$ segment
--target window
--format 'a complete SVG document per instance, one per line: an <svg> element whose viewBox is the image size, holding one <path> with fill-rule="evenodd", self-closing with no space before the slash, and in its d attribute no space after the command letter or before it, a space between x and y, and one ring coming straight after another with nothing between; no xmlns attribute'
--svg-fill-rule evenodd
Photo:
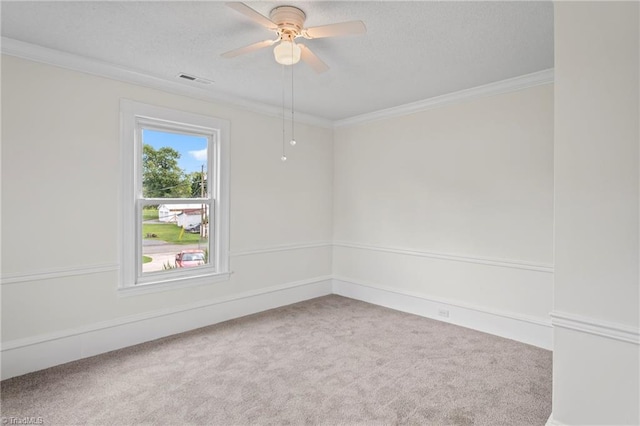
<svg viewBox="0 0 640 426"><path fill-rule="evenodd" d="M121 104L123 198L121 280L120 288L126 291L203 284L229 278L229 196L228 167L229 123L224 120L144 104L122 99Z"/></svg>

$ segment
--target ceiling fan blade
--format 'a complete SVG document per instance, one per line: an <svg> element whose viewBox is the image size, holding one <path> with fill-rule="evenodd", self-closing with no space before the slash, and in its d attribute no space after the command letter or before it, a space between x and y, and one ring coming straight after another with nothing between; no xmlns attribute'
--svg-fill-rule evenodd
<svg viewBox="0 0 640 426"><path fill-rule="evenodd" d="M307 28L302 30L303 37L310 39L330 37L338 36L363 34L367 31L364 22L357 20L359 21L352 21Z"/></svg>
<svg viewBox="0 0 640 426"><path fill-rule="evenodd" d="M227 2L226 5L231 8L244 15L255 22L263 26L268 29L273 30L277 29L277 25L268 18L264 16L250 7L240 2Z"/></svg>
<svg viewBox="0 0 640 426"><path fill-rule="evenodd" d="M223 57L226 58L232 58L248 53L273 45L277 40L265 40L260 42L259 42L243 47L226 52L220 55Z"/></svg>
<svg viewBox="0 0 640 426"><path fill-rule="evenodd" d="M301 59L306 63L312 67L317 73L323 73L329 69L328 65L326 64L307 47L304 45L299 43L297 44L301 50Z"/></svg>

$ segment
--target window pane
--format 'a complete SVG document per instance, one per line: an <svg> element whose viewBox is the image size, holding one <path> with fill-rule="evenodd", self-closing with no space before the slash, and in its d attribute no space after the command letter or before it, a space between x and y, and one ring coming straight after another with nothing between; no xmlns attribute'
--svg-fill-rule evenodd
<svg viewBox="0 0 640 426"><path fill-rule="evenodd" d="M142 190L144 198L205 198L207 191L206 185L208 137L143 128L142 133L143 150L142 155Z"/></svg>
<svg viewBox="0 0 640 426"><path fill-rule="evenodd" d="M208 204L191 204L163 204L151 206L145 206L142 210L142 269L143 273L153 272L195 267L209 264L210 255L209 250L209 209Z"/></svg>

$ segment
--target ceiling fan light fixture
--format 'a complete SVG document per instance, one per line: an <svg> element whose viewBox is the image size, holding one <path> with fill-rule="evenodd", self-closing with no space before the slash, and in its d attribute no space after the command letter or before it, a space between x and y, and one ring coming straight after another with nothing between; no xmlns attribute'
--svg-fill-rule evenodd
<svg viewBox="0 0 640 426"><path fill-rule="evenodd" d="M301 54L301 50L299 46L295 43L287 40L282 40L274 49L274 54L276 62L283 65L292 65L298 63L300 60Z"/></svg>

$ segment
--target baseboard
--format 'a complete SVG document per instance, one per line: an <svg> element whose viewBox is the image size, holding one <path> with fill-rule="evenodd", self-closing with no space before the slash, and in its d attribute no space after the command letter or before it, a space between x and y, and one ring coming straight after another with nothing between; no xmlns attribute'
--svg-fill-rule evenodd
<svg viewBox="0 0 640 426"><path fill-rule="evenodd" d="M507 338L549 350L553 348L553 336L551 322L539 319L457 302L366 283L356 282L352 279L339 277L333 279L333 293L343 296L406 312ZM444 317L445 312L448 317Z"/></svg>
<svg viewBox="0 0 640 426"><path fill-rule="evenodd" d="M118 349L255 313L330 294L335 294L442 321L489 333L547 349L552 349L552 333L551 322L459 303L364 283L358 283L346 278L319 277L312 279L280 285L213 300L201 301L196 303L95 324L54 333L6 342L2 346L2 380ZM444 318L439 313L444 310L448 312L449 318Z"/></svg>
<svg viewBox="0 0 640 426"><path fill-rule="evenodd" d="M1 376L2 380L103 353L240 317L333 293L331 277L319 277L312 279L290 283L226 297L144 314L90 325L80 328L24 339L9 341L2 345L2 367Z"/></svg>
<svg viewBox="0 0 640 426"><path fill-rule="evenodd" d="M565 424L559 422L553 419L553 413L552 413L546 423L545 426L565 426Z"/></svg>

